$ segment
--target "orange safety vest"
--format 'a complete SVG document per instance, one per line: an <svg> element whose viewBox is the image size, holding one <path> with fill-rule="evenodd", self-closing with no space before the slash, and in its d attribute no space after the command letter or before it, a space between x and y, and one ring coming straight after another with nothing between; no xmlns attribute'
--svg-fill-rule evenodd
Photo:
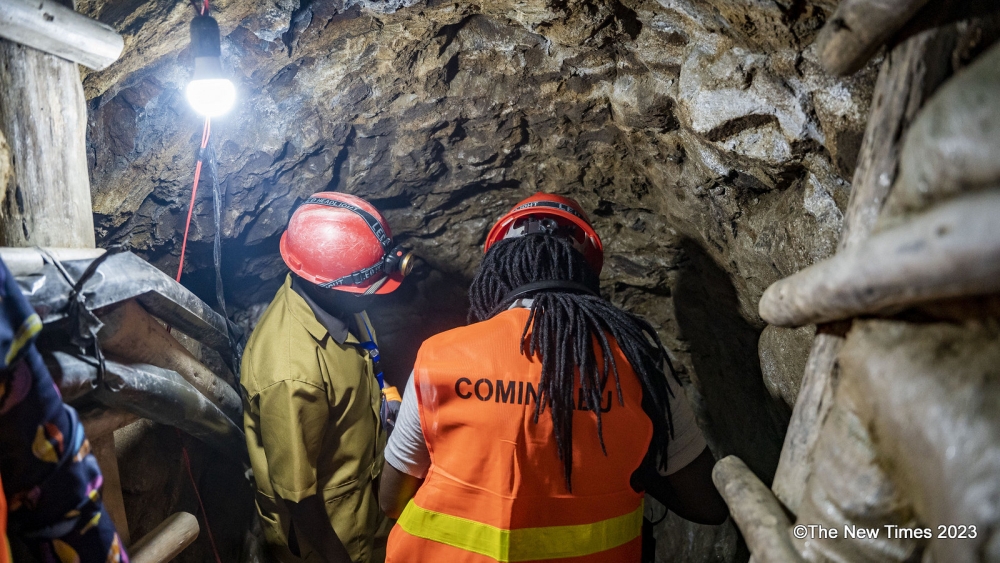
<svg viewBox="0 0 1000 563"><path fill-rule="evenodd" d="M439 334L422 344L414 369L415 385L424 437L430 454L431 465L425 481L403 511L388 540L387 563L421 562L474 563L537 561L584 563L640 561L643 495L632 490L629 479L645 457L652 435L652 423L641 407L642 391L640 383L618 346L612 346L620 375L623 405L619 404L611 379L601 405L604 441L608 455L603 454L596 430L596 417L580 400L573 421L572 492L568 492L552 432L552 420L548 409L533 423L542 364L520 353L520 338L530 311L514 308L480 323Z"/></svg>

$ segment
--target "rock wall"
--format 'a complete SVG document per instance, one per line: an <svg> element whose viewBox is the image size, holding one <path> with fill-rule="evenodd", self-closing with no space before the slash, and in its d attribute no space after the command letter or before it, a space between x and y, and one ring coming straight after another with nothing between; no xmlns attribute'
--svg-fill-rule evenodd
<svg viewBox="0 0 1000 563"><path fill-rule="evenodd" d="M211 5L223 31L223 62L240 92L236 110L211 124L218 184L223 193L224 277L231 314L250 327L285 275L276 243L294 207L316 190L338 190L365 197L386 213L398 240L414 247L425 261L417 275L373 312L384 340L390 380L403 381L422 338L465 321L465 290L479 259L486 230L510 205L539 189L580 199L604 239L607 254L602 289L614 302L644 315L658 328L680 371L715 456L737 454L767 482L773 475L800 369L764 362L765 374L785 373L787 381L765 385L759 360L775 350L792 365L808 351L812 333L781 334L761 341L757 302L767 285L833 253L871 97L874 65L845 80L821 72L812 40L834 7L830 1L552 0L486 0L476 3L351 0L221 0ZM89 156L98 239L102 245L123 244L172 274L176 269L201 123L182 95L190 69L186 26L194 10L174 0L80 1L78 9L119 29L127 39L124 57L105 71L83 75L90 106ZM746 558L734 527L697 527L671 516L658 530L660 561L734 561ZM213 297L211 181L205 180L196 200L184 282L211 303Z"/></svg>

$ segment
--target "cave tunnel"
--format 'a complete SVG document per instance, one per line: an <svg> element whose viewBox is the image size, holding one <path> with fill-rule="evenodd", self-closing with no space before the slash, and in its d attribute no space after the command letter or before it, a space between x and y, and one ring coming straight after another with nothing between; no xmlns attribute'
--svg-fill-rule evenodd
<svg viewBox="0 0 1000 563"><path fill-rule="evenodd" d="M0 256L5 264L0 337L0 464L9 546L0 563L357 561L580 561L617 563L1000 562L1000 37L1000 6L993 0L582 0L0 0ZM403 440L416 440L419 452L398 463ZM692 456L656 444L695 443Z"/></svg>

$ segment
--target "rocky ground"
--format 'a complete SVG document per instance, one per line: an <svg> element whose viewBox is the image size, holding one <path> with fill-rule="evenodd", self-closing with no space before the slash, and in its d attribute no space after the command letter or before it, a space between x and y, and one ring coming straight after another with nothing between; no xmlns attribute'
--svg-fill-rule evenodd
<svg viewBox="0 0 1000 563"><path fill-rule="evenodd" d="M832 10L834 1L711 0L489 0L462 4L433 0L221 0L211 5L223 31L223 62L240 92L236 110L211 124L218 184L223 193L224 276L230 313L250 327L286 274L276 244L294 207L316 190L337 190L365 197L386 213L397 239L414 247L426 262L417 276L375 311L392 378L401 381L422 338L465 321L464 291L475 269L488 225L519 199L540 190L577 197L594 220L608 251L602 288L613 301L653 321L676 361L715 456L737 454L766 481L772 477L812 332L764 329L755 304L767 285L833 253L875 79L872 65L847 80L827 76L818 68L813 38ZM84 73L90 108L88 145L99 244L124 244L169 273L176 271L201 122L183 99L191 61L187 46L191 5L173 0L80 0L78 10L118 28L127 40L123 58L104 71ZM670 517L658 527L660 561L738 561L747 557L733 526L701 527ZM211 181L206 178L197 197L184 282L213 304Z"/></svg>

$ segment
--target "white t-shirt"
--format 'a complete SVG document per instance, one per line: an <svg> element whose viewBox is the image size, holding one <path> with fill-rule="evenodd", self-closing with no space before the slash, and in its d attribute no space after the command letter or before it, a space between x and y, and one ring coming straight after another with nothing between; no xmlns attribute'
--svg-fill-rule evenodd
<svg viewBox="0 0 1000 563"><path fill-rule="evenodd" d="M403 391L402 401L395 425L384 452L385 460L396 470L421 479L425 477L430 465L429 453L423 436L416 396L414 378L412 372ZM668 379L668 385L674 394L670 399L670 407L674 428L674 435L668 445L668 459L664 476L672 474L693 462L707 446L702 434L695 421L694 414L687 400L683 388ZM520 300L527 303L530 307L530 300Z"/></svg>

